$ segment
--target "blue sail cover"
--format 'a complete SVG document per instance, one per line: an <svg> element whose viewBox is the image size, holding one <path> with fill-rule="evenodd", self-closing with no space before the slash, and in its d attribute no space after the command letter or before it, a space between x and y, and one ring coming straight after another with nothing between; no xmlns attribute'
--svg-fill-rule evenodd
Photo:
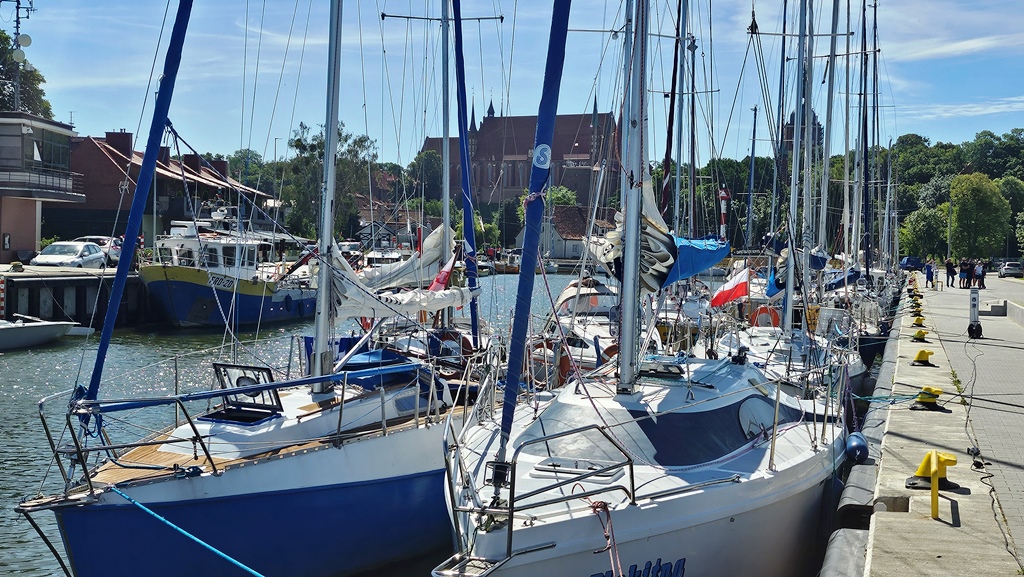
<svg viewBox="0 0 1024 577"><path fill-rule="evenodd" d="M844 273L838 272L833 280L827 281L824 287L825 292L836 290L846 285L854 286L861 275L860 270L856 269L849 269Z"/></svg>
<svg viewBox="0 0 1024 577"><path fill-rule="evenodd" d="M730 251L730 246L728 242L720 239L717 235L710 235L700 239L688 239L675 237L677 256L672 268L662 285L663 289L674 283L691 277L710 268L727 257Z"/></svg>

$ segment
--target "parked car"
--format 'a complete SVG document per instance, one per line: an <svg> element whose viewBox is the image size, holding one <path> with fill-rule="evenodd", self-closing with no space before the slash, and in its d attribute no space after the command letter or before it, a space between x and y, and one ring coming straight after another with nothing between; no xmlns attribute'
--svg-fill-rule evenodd
<svg viewBox="0 0 1024 577"><path fill-rule="evenodd" d="M1005 262L998 268L998 277L1003 278L1009 276L1021 278L1024 278L1024 268L1020 262Z"/></svg>
<svg viewBox="0 0 1024 577"><path fill-rule="evenodd" d="M907 256L902 259L899 264L901 270L910 271L918 271L923 269L924 264L919 257Z"/></svg>
<svg viewBox="0 0 1024 577"><path fill-rule="evenodd" d="M96 236L85 236L74 239L75 242L92 242L98 245L107 258L107 264L116 264L120 259L122 248L122 240L116 237Z"/></svg>
<svg viewBox="0 0 1024 577"><path fill-rule="evenodd" d="M107 258L100 246L93 242L72 241L52 242L30 261L30 265L75 267L80 268L102 268L106 266Z"/></svg>

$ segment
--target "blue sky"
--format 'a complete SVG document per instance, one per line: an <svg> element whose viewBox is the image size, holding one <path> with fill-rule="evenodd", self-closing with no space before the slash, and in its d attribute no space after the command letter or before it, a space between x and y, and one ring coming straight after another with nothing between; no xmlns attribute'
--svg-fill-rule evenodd
<svg viewBox="0 0 1024 577"><path fill-rule="evenodd" d="M239 0L196 0L170 115L179 133L199 150L226 153L247 146L269 157L286 155L285 139L300 121L313 126L323 124L328 11L324 0L269 0L264 4ZM878 14L881 140L915 132L935 142L965 142L984 129L1000 135L1024 125L1024 79L1019 62L1024 51L1024 18L1015 0L879 0ZM72 121L81 135L101 135L108 130L147 131L156 82L149 79L164 19L165 4L150 0L38 0L29 19L22 21L22 31L33 37L25 55L47 78L45 89L57 120ZM441 134L439 24L379 17L381 12L439 17L439 1L345 2L342 118L350 131L368 134L377 141L381 159L408 164L426 136ZM715 0L709 11L708 0L690 0L698 41L699 165L711 155L708 133L720 155L739 159L749 154L752 106L760 106L758 156L767 155L765 115L753 56L746 52L752 0ZM492 20L466 23L466 75L478 120L491 100L498 110L521 114L536 114L550 17L548 2L465 1L463 17L504 15L503 24ZM571 31L559 109L560 113L588 113L595 98L602 113L619 107L621 40L606 32ZM622 5L618 1L575 1L569 27L576 30L608 30L621 24ZM667 84L671 58L668 39L653 40L653 91ZM661 155L667 100L657 96L651 108L651 159ZM780 29L779 0L753 2L762 33ZM778 81L778 36L762 37L771 92ZM670 34L675 9L663 0L652 8L653 27ZM816 58L814 109L823 116L822 58ZM843 82L840 78L833 136L842 147ZM828 32L830 7L815 3L816 32ZM0 26L13 30L13 2L0 3ZM827 54L827 37L817 38L816 55ZM853 8L858 31L860 5ZM155 68L162 68L163 47ZM166 46L169 20L161 43Z"/></svg>

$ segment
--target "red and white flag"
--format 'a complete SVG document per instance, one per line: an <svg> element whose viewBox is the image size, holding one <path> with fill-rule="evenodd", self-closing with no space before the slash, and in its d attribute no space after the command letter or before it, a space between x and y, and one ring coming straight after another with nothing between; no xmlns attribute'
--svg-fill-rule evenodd
<svg viewBox="0 0 1024 577"><path fill-rule="evenodd" d="M720 287L714 294L710 303L710 307L718 307L730 302L741 298L749 294L749 268L745 268L743 271L737 274L725 284Z"/></svg>
<svg viewBox="0 0 1024 577"><path fill-rule="evenodd" d="M456 257L454 254L439 272L433 281L429 286L428 290L433 291L438 291L446 289L448 287L450 276L454 268Z"/></svg>

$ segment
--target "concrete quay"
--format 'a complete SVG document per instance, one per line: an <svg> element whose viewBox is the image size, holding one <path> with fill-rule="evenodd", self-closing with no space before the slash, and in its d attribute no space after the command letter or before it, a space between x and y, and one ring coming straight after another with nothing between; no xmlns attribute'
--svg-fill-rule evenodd
<svg viewBox="0 0 1024 577"><path fill-rule="evenodd" d="M916 273L924 326L913 326L912 301L904 290L900 314L892 331L862 430L871 447L867 462L853 467L836 516L841 528L832 534L820 575L836 577L969 576L1024 575L1024 567L1015 538L1024 545L1024 291L1024 280L986 277L987 289L979 290L981 338L969 337L971 291L948 286L924 287L924 275ZM946 467L946 479L958 487L939 487L937 519L932 516L931 490L906 488L930 450L955 457L956 464ZM943 390L930 411L915 403L925 386ZM913 362L921 350L931 351L929 366ZM924 343L912 340L918 330L926 331Z"/></svg>

